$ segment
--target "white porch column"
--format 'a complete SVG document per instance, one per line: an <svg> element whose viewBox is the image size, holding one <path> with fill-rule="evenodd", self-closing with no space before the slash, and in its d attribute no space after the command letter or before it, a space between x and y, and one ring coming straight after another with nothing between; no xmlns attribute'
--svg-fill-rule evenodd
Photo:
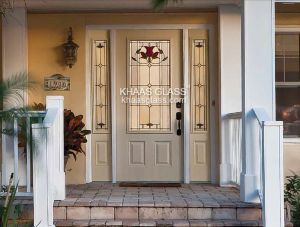
<svg viewBox="0 0 300 227"><path fill-rule="evenodd" d="M258 197L257 190L259 187L260 177L259 173L260 165L259 156L260 158L259 139L259 132L257 129L252 108L257 107L264 108L266 112L273 121L275 118L275 89L274 66L274 4L273 0L243 0L242 3L242 89L243 133L242 153L243 158L242 163L241 183L240 187L241 195L241 200L248 202L258 202Z"/></svg>
<svg viewBox="0 0 300 227"><path fill-rule="evenodd" d="M223 117L227 114L237 112L241 112L242 108L241 105L242 101L241 77L241 15L239 7L232 5L221 5L219 8L219 32L220 40L219 38L220 68L220 78L221 100L221 120L220 118L221 126L221 150L220 179L220 184L224 185L229 183L231 178L231 164L229 159L230 155L230 148L228 145L230 138L226 138L230 134L225 131L226 127L226 121Z"/></svg>
<svg viewBox="0 0 300 227"><path fill-rule="evenodd" d="M7 79L14 75L18 73L26 73L27 71L27 12L25 8L15 8L12 12L7 14L5 18L2 18L2 79ZM8 184L9 177L11 172L13 168L13 142L12 137L6 136L2 134L2 184ZM27 104L27 96L24 91L24 100ZM27 180L22 176L22 181L19 183L23 184L23 179ZM21 106L24 103L20 103Z"/></svg>
<svg viewBox="0 0 300 227"><path fill-rule="evenodd" d="M7 14L5 18L2 18L2 53L3 75L3 79L6 79L18 73L26 73L28 68L27 41L27 13L26 8L15 8L12 12Z"/></svg>

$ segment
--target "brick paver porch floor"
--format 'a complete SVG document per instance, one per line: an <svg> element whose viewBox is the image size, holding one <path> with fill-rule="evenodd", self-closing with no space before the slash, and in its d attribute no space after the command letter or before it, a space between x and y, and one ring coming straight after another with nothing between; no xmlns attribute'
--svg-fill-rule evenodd
<svg viewBox="0 0 300 227"><path fill-rule="evenodd" d="M67 198L63 201L55 201L55 206L112 206L117 207L128 206L151 207L216 207L239 207L243 208L248 207L260 207L260 204L246 203L240 201L238 189L233 187L220 187L215 185L203 184L182 184L182 187L119 187L118 184L104 183L93 182L88 184L78 185L71 185L67 186Z"/></svg>
<svg viewBox="0 0 300 227"><path fill-rule="evenodd" d="M104 183L93 182L89 184L67 186L67 198L63 201L55 201L54 208L54 215L56 220L56 226L110 226L114 225L121 226L221 226L229 225L242 226L254 226L261 225L261 213L260 204L252 204L240 202L239 195L239 190L235 188L219 187L215 185L201 184L182 184L182 187L119 187L118 184Z"/></svg>

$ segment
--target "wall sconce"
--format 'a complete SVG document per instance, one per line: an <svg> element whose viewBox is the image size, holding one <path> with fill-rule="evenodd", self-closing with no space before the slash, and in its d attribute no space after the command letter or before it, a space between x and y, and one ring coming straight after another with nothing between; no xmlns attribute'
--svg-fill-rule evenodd
<svg viewBox="0 0 300 227"><path fill-rule="evenodd" d="M64 56L65 64L69 66L69 68L73 68L71 67L76 63L77 59L77 51L79 47L80 46L73 42L72 29L72 27L70 27L68 33L68 40L67 42L63 44L64 54Z"/></svg>

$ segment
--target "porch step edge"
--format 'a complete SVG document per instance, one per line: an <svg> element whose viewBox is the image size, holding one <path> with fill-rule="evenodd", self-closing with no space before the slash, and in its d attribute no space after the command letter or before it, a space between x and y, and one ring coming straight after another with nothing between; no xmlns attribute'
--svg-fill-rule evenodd
<svg viewBox="0 0 300 227"><path fill-rule="evenodd" d="M246 221L228 220L214 220L210 219L196 220L191 219L191 220L178 219L178 220L167 219L153 220L146 219L142 220L134 219L129 220L123 219L112 220L104 219L99 219L95 220L59 220L55 221L54 225L58 227L77 226L183 226L181 227L188 226L200 226L198 227L205 226L263 226L261 221L251 221L244 220ZM292 225L286 225L287 227Z"/></svg>
<svg viewBox="0 0 300 227"><path fill-rule="evenodd" d="M159 220L163 219L170 220L187 220L191 219L200 220L206 219L219 220L227 219L232 220L237 220L241 221L248 220L260 221L262 216L262 212L260 208L189 208L176 208L166 207L162 208L142 207L54 207L54 219L59 220L66 220L71 219L79 220L98 219L96 220L107 219L113 220L120 219L136 219L145 220L143 219Z"/></svg>
<svg viewBox="0 0 300 227"><path fill-rule="evenodd" d="M167 203L161 204L163 203L144 203L140 204L136 203L132 203L112 202L99 201L81 202L76 202L73 200L65 200L63 201L55 201L53 206L56 207L137 207L141 208L143 207L162 208L166 207L167 208L257 208L261 209L261 204L253 203L242 203L244 202L236 203L193 203L185 204Z"/></svg>

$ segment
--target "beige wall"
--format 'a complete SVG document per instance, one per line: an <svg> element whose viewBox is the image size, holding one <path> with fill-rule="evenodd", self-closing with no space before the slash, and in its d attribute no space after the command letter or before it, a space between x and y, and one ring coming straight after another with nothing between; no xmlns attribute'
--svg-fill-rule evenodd
<svg viewBox="0 0 300 227"><path fill-rule="evenodd" d="M284 143L284 172L286 176L288 175L292 175L293 173L294 172L300 175L300 138L297 142L291 143ZM277 13L276 16L276 25L284 26L285 25L300 25L300 13Z"/></svg>
<svg viewBox="0 0 300 227"><path fill-rule="evenodd" d="M65 107L70 109L76 114L81 114L85 115L85 56L85 25L108 24L178 24L214 24L217 31L217 13L213 12L205 13L176 13L155 13L131 14L127 13L111 14L100 13L80 14L28 14L28 27L29 69L30 77L34 80L42 84L45 76L49 76L58 73L71 77L71 91L59 92L46 92L41 88L34 90L30 96L30 102L44 102L45 95L63 95L65 98ZM70 69L63 64L61 43L62 45L66 40L66 34L69 26L72 26L73 30L74 41L80 46L78 53L78 60L74 67ZM79 155L76 163L71 159L67 168L73 170L67 173L67 183L85 183L85 155Z"/></svg>

